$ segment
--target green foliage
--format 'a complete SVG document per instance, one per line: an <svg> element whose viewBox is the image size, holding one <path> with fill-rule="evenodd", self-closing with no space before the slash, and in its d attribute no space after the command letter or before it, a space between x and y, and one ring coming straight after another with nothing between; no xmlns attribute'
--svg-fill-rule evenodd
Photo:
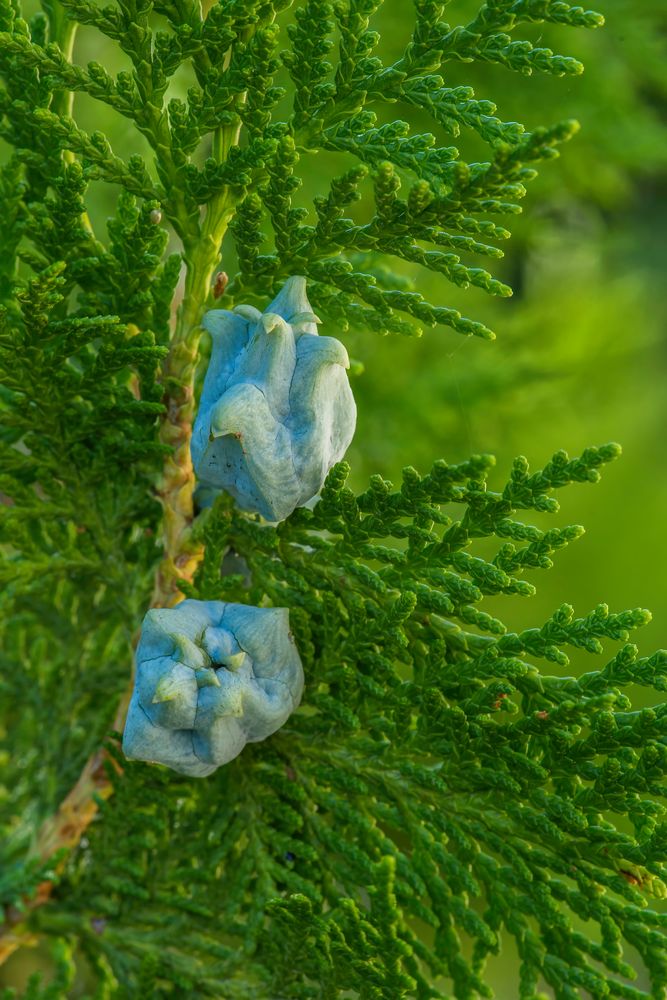
<svg viewBox="0 0 667 1000"><path fill-rule="evenodd" d="M576 53L587 68L574 87L563 86L544 74L535 74L529 84L533 97L531 114L526 108L524 80L513 74L495 72L491 80L488 65L476 62L450 66L450 84L464 83L483 90L502 84L504 114L516 115L531 128L534 124L574 115L583 127L575 142L559 164L558 171L543 173L539 187L561 204L565 190L588 207L599 206L612 211L631 202L642 181L663 172L667 162L665 117L662 110L667 94L664 66L667 55L664 5L658 0L643 0L630 4L625 0L608 0L604 5L607 28L599 32L579 32ZM570 44L568 27L554 25L549 34L549 44L557 48ZM388 34L400 29L401 11L388 12L382 29ZM527 37L537 42L543 32L539 24L524 27ZM477 6L474 0L460 0L456 7L472 12Z"/></svg>
<svg viewBox="0 0 667 1000"><path fill-rule="evenodd" d="M440 71L453 60L496 62L521 73L579 74L582 64L508 34L534 21L595 28L602 16L559 2L484 4L471 22L453 27L444 20L445 3L417 3L415 27L401 57L387 65L376 53L380 35L369 26L379 2L328 3L316 0L298 6L288 30L290 51L274 20L286 3L220 3L202 20L196 6L156 5L171 30L151 28L151 4L121 4L118 11L82 0L65 0L66 16L95 28L118 44L134 67L113 77L97 63L74 67L40 20L29 26L7 5L0 42L0 63L8 82L1 102L4 120L0 133L17 149L17 155L44 177L54 170L61 149L81 156L90 176L118 184L134 195L157 200L189 251L208 233L222 195L240 205L234 233L240 268L228 294L266 296L288 275L299 271L311 279L311 298L326 315L384 332L416 332L421 325L445 324L466 335L492 336L484 324L463 318L457 310L429 303L419 291L383 284L373 264L378 252L443 275L459 286L478 286L495 295L510 295L510 289L483 269L461 259L461 254L501 255L495 242L508 232L486 215L515 215L536 164L557 154L555 146L572 135L573 122L526 132L518 122L502 122L490 100L476 100L471 87L447 86ZM54 104L65 90L90 96L130 120L155 152L153 165L134 152L126 161L115 154L101 132L88 134ZM333 179L328 196L318 196L314 209L299 203L298 194L309 158L328 151L349 162L359 160L375 180L375 211L365 220L346 217L365 175L357 166ZM384 121L389 105L398 103L454 138L473 132L487 145L488 161L466 163L455 146L440 146L432 132L415 133L408 121ZM184 99L165 100L169 82L188 63L196 79ZM283 65L292 77L291 107L287 107L286 89L272 82ZM245 148L227 144L223 133L239 129L249 137ZM267 252L247 254L268 240ZM200 221L201 205L208 205L207 220Z"/></svg>
<svg viewBox="0 0 667 1000"><path fill-rule="evenodd" d="M550 554L582 533L578 527L542 530L517 518L518 512L557 512L553 491L574 482L594 482L619 449L610 444L571 460L561 452L536 474L520 458L498 493L486 483L492 460L480 456L455 467L438 461L426 477L406 468L400 491L377 476L358 498L346 488L347 467L335 467L314 511L301 509L276 528L245 518L222 498L200 526L207 552L191 593L200 598L287 605L307 676L305 707L268 743L255 745L208 781L191 782L169 772L128 764L88 841L70 862L56 912L42 911L35 925L45 932L75 934L88 958L120 996L137 993L146 955L159 946L156 994L238 997L401 997L490 996L483 968L506 932L517 938L522 998L533 997L542 979L558 997L574 997L581 986L598 996L654 996L626 985L634 973L621 951L624 943L637 949L656 989L665 981L664 916L646 909L646 896L665 896L665 809L657 800L667 767L664 708L633 710L626 690L637 684L667 690L667 656L640 657L628 638L649 617L643 610L613 614L603 605L581 619L566 604L541 626L511 633L483 607L496 592L528 596L533 587L523 576L550 564ZM567 648L603 658L602 665L575 676L549 673L548 665L568 666ZM219 576L224 553L234 554L238 572ZM496 543L479 556L484 538Z"/></svg>
<svg viewBox="0 0 667 1000"><path fill-rule="evenodd" d="M2 734L3 751L11 758L14 744L23 747L11 779L13 807L27 824L54 807L79 774L83 754L92 752L113 716L113 697L124 684L114 665L127 660L132 633L150 592L150 574L158 552L153 537L160 511L146 487L166 449L155 441L155 419L162 410L162 390L155 380L159 360L166 354L149 325L165 335L165 314L172 291L165 279L170 265L147 252L151 239L142 231L146 216L123 199L116 219L109 222L111 241L102 258L87 256L87 233L68 264L50 264L16 293L0 324L1 431L0 489L4 507L0 524L0 606L4 620L0 683L1 700L11 713ZM81 174L74 165L65 169L63 187L38 205L44 237L40 259L57 254L54 217L62 222L65 212L60 198L68 176ZM80 275L82 309L67 313L66 298L74 283L72 273ZM63 728L43 725L44 712L73 722ZM142 332L120 318L142 321ZM147 287L147 260L155 273ZM40 801L34 799L37 786L44 792ZM11 706L23 706L15 718ZM101 622L101 607L110 611Z"/></svg>
<svg viewBox="0 0 667 1000"><path fill-rule="evenodd" d="M287 606L308 681L303 706L279 733L203 782L117 758L123 773L107 765L114 792L62 871L30 854L39 823L55 810L107 733L130 673L131 647L153 586L162 517L155 484L171 453L159 431L176 377L169 364L200 319L214 270L222 264L232 276L221 305L267 301L288 274L303 273L325 326L407 334L438 323L488 340L487 323L463 317L455 305L469 286L505 298L509 285L474 261L498 262L527 183L577 127L571 120L526 128L468 84L490 69L516 71L518 98L525 108L537 74L577 76L583 66L538 40L602 23L600 15L558 0L416 1L406 30L405 9L377 0L220 0L206 11L186 2L50 0L28 21L15 1L0 0L0 209L0 501L0 762L0 902L11 925L45 881L54 884L52 903L26 915L28 928L54 946L52 978L33 976L21 996L35 1000L59 997L384 998L491 997L485 966L510 936L517 942L521 1000L535 1000L546 986L554 997L659 997L667 986L663 913L646 903L665 896L665 710L631 705L667 688L665 653L641 657L628 635L648 618L646 611L611 613L603 604L579 618L568 604L533 627L506 628L498 610L534 593L531 577L583 531L579 526L545 527L558 487L594 481L619 449L608 445L571 460L561 451L537 474L520 458L502 489L492 488L489 457L405 473L399 490L377 475L359 497L346 487L347 467L333 469L319 503L276 527L243 515L223 499L197 519L195 533L206 549L189 596ZM71 61L77 22L115 50L120 68ZM89 108L132 137L130 152L82 123ZM115 199L105 239L93 227L96 203ZM400 35L387 42L375 29L379 17L400 17ZM182 341L172 332L174 307L181 300ZM604 658L598 669L578 670L588 654ZM645 78L659 78L651 59Z"/></svg>

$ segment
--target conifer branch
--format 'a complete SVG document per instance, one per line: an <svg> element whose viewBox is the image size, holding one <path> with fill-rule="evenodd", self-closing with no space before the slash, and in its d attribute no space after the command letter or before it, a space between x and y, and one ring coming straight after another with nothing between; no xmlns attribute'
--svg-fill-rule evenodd
<svg viewBox="0 0 667 1000"><path fill-rule="evenodd" d="M162 369L162 383L165 388L158 439L164 453L164 465L158 489L163 511L163 555L156 571L151 607L167 607L181 599L180 584L190 582L202 555L202 548L191 540L194 479L190 454L190 443L194 410L194 375L198 352L200 318L209 293L212 275L219 256L221 243L235 204L228 186L222 187L209 202L201 227L188 214L188 206L176 191L179 180L178 173L162 175L165 186L164 200L176 229L184 238L185 288L169 350ZM94 751L86 763L75 785L62 802L54 816L47 819L41 826L33 853L41 862L75 847L98 811L99 803L111 794L113 789L104 747ZM25 918L25 911L13 911L2 932L4 944L0 949L0 964L26 939L10 929ZM216 134L216 151L222 164L238 142L240 121L219 127ZM132 687L131 680L120 700L112 728L122 730ZM48 901L52 882L42 884L29 903L28 910ZM47 120L60 129L60 117L54 115ZM66 149L72 148L66 139Z"/></svg>
<svg viewBox="0 0 667 1000"><path fill-rule="evenodd" d="M0 172L0 304L0 444L2 628L0 692L22 708L11 740L30 751L7 763L18 815L3 822L2 957L37 934L59 941L53 990L68 993L75 963L67 940L79 942L103 992L149 996L156 987L233 998L355 995L433 1000L442 981L454 996L489 995L483 967L507 933L518 941L521 1000L546 982L560 1000L586 989L594 996L642 997L621 949L628 944L641 956L654 993L665 983L664 918L645 902L665 895L665 709L633 709L629 697L635 684L662 693L667 685L666 655L641 656L628 637L649 615L599 606L579 618L568 604L534 626L507 629L488 600L532 595L533 577L582 534L578 525L545 529L530 517L557 512L553 491L574 482L595 482L618 447L591 448L574 461L561 451L537 474L518 458L504 487L491 489L488 456L454 466L438 461L425 476L406 468L400 489L376 476L359 497L346 488L347 467L335 466L314 510L300 508L278 527L239 512L227 497L194 520L190 442L202 313L223 290L222 305L265 304L289 275L303 274L326 331L350 326L409 335L438 324L489 340L493 331L393 273L391 264L504 297L511 290L491 272L536 167L577 131L572 121L526 131L482 95L447 82L450 60L494 63L519 73L579 74L579 61L514 36L525 22L596 28L602 16L558 0L488 0L466 24L445 23L446 2L415 0L414 27L396 61L384 64L374 25L382 0L300 0L285 32L287 0L228 0L203 11L193 2L122 0L115 9L84 0L48 0L47 15L25 22L15 1L0 0L0 136L13 150ZM281 731L199 786L121 758L107 731L122 728L134 632L147 607L171 607L180 597L286 608L307 675L306 702ZM96 101L147 140L151 161L78 124L73 93ZM130 69L113 77L98 64L76 65L72 45L77 22L103 33L129 60ZM101 180L122 189L104 240L86 220L88 185ZM308 206L301 196L303 175L325 156L334 179ZM563 675L572 654L606 657L601 668ZM184 98L166 99L174 74L187 65L194 81ZM386 122L387 105L399 101L424 123ZM487 159L465 161L468 134L488 147ZM180 240L180 252L166 256L165 220ZM172 326L174 291L184 264L184 294ZM572 915L588 918L596 933L579 934ZM232 280L211 287L222 258ZM73 725L45 727L43 710ZM444 146L427 130L429 119L448 137ZM34 787L47 789L34 809Z"/></svg>

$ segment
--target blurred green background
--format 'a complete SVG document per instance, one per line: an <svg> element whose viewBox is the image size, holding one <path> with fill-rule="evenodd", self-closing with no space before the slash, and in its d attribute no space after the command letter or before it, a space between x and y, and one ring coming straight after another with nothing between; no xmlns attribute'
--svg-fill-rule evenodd
<svg viewBox="0 0 667 1000"><path fill-rule="evenodd" d="M529 128L574 117L583 129L530 187L522 216L512 221L513 237L493 272L514 286L514 298L493 300L477 290L460 291L438 276L418 274L419 289L434 303L454 306L498 331L495 343L462 338L447 329L427 330L422 339L380 338L365 331L344 336L352 357L364 363L364 373L353 381L360 414L357 435L349 454L355 488L361 489L374 471L396 481L406 463L424 471L440 456L453 463L479 451L495 453L498 467L492 485L502 487L513 456L524 453L537 469L560 447L575 454L588 445L618 440L625 456L606 471L601 485L570 487L563 495L559 523L583 523L588 529L583 539L559 554L555 568L536 577L538 595L520 600L499 599L492 609L514 628L537 625L566 599L582 614L603 600L616 610L640 605L652 609L655 618L639 637L645 652L667 643L667 535L664 524L667 511L667 240L667 5L664 0L602 0L607 27L591 32L536 26L521 35L583 60L587 71L579 78L521 77L493 65L452 64L445 82L473 84L478 96L495 100L500 118L520 120ZM85 128L104 130L120 155L136 150L137 139L129 124L98 103L77 96L74 113ZM413 19L408 0L387 0L377 20L385 56L402 50ZM97 60L113 71L123 67L123 58L108 41L86 28L80 30L75 57L80 61ZM492 964L490 979L500 1000L512 1000L517 992L511 948ZM322 160L308 163L302 201L306 205L342 163ZM116 192L99 185L90 214L100 233L113 209ZM0 977L0 984L20 981L38 956L18 955ZM488 157L488 151L471 135L455 140L466 160ZM452 21L464 21L479 5L471 0L455 0L447 10ZM416 130L433 130L433 124L396 105L395 115L412 121ZM453 138L443 133L437 138L449 146Z"/></svg>

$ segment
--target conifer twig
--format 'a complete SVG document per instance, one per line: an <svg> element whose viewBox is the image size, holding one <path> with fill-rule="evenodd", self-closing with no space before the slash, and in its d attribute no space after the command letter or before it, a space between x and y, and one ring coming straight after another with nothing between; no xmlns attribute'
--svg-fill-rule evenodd
<svg viewBox="0 0 667 1000"><path fill-rule="evenodd" d="M194 375L198 345L196 330L197 303L194 292L182 302L171 352L165 364L165 384L172 387L165 394L165 413L160 431L160 440L173 450L166 456L159 492L163 507L163 556L157 568L151 607L168 607L183 598L178 585L182 581L191 582L203 553L203 548L190 542L190 530L193 519L193 501L194 477L190 452L190 443L194 406ZM110 797L113 789L106 763L112 760L103 745L96 749L86 762L77 781L55 812L43 822L37 835L32 855L43 862L75 848L98 811L99 801ZM20 947L30 944L32 936L28 930L15 929L26 920L29 913L49 900L54 884L52 880L39 885L33 897L24 901L24 909L13 908L5 914L4 924L0 928L0 966ZM111 730L122 731L132 689L132 676L118 706ZM209 280L205 276L198 283ZM133 643L133 653L138 634Z"/></svg>
<svg viewBox="0 0 667 1000"><path fill-rule="evenodd" d="M512 34L523 22L595 27L602 16L560 0L489 0L467 24L446 24L444 0L414 0L413 29L402 55L385 66L374 19L384 0L226 0L212 4L122 0L112 9L88 0L42 0L49 18L22 19L19 0L0 0L0 133L14 153L0 171L0 301L0 389L3 516L0 575L3 612L1 690L23 707L0 725L0 760L15 801L2 825L0 962L20 946L52 939L57 968L52 983L28 991L34 1000L69 994L83 952L100 995L306 996L463 997L490 995L484 966L507 935L516 941L521 1000L532 1000L541 984L559 996L641 996L623 950L631 945L655 996L667 980L664 915L646 903L667 896L666 707L632 708L633 688L667 691L667 652L642 657L629 635L650 619L643 609L615 612L602 603L580 618L569 604L515 632L496 616L500 601L533 595L532 575L583 533L580 525L545 526L562 486L594 482L620 449L611 443L571 458L562 450L536 472L519 456L501 488L493 488L491 456L405 471L399 488L377 475L359 496L347 487L347 464L334 465L314 508L302 507L276 525L256 519L222 496L194 529L191 435L201 315L222 289L226 305L264 302L291 275L304 275L326 335L349 326L404 335L436 324L489 340L492 331L446 304L429 303L417 274L504 297L510 288L468 256L498 259L509 231L493 217L514 216L535 169L577 130L573 121L527 131L468 86L450 86L451 60L492 63L523 73L578 74L581 63ZM15 859L35 788L48 788L51 807L110 724L124 728L131 635L147 605L170 608L184 595L194 601L284 607L307 678L306 705L275 738L248 749L212 783L177 780L168 770L127 763L112 742L94 751L69 793L36 833L28 858ZM114 152L105 134L82 129L73 92L124 115L152 149L153 159ZM73 22L89 25L119 47L134 67L113 77L99 64L70 62ZM84 195L98 180L122 187L105 243L86 224ZM427 122L454 138L470 132L489 147L488 160L466 162L466 141L443 147ZM230 278L210 290L228 224ZM185 63L195 82L186 93L169 82ZM385 105L397 102L417 121L392 121ZM172 305L182 264L185 288L175 324ZM181 252L164 257L169 237L163 218L180 239ZM605 657L582 674L580 657Z"/></svg>
<svg viewBox="0 0 667 1000"><path fill-rule="evenodd" d="M151 607L170 607L184 597L179 584L191 581L203 554L203 546L192 541L194 475L190 451L194 404L194 379L200 336L199 322L209 291L223 236L235 208L226 187L208 206L201 230L185 248L184 256L186 268L185 293L178 312L176 326L163 370L164 410L158 439L171 450L166 454L158 492L163 508L163 555L156 571ZM53 815L43 822L37 835L32 856L44 862L75 847L98 812L99 802L109 797L114 790L106 764L109 760L117 770L117 766L103 746L96 749L86 762L76 783ZM55 882L45 881L39 885L33 897L24 901L24 909L12 908L0 928L0 966L18 948L30 943L32 936L28 930L15 930L26 918L29 913L49 900ZM117 708L112 730L122 731L131 695L132 675ZM221 128L217 139L219 154L224 157L238 139L238 125L230 129ZM133 652L139 633L132 644Z"/></svg>

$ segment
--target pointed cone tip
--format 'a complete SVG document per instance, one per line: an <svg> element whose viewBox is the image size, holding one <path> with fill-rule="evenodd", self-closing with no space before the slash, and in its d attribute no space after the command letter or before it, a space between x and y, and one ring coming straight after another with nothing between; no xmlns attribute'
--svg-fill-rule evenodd
<svg viewBox="0 0 667 1000"><path fill-rule="evenodd" d="M302 313L312 313L312 308L307 297L305 276L296 275L289 277L265 312L278 313L288 322L296 315Z"/></svg>
<svg viewBox="0 0 667 1000"><path fill-rule="evenodd" d="M223 664L230 671L234 672L240 669L243 665L247 655L243 650L241 652L228 656L224 659Z"/></svg>
<svg viewBox="0 0 667 1000"><path fill-rule="evenodd" d="M211 310L205 313L201 322L201 326L210 334L214 336L218 335L222 335L232 330L246 319L233 312L220 309L218 310Z"/></svg>
<svg viewBox="0 0 667 1000"><path fill-rule="evenodd" d="M265 333L268 335L276 333L289 333L289 325L283 317L277 313L268 311L262 314L260 321Z"/></svg>
<svg viewBox="0 0 667 1000"><path fill-rule="evenodd" d="M253 306L246 304L240 304L234 308L233 315L249 321L255 323L259 320L262 315L260 311Z"/></svg>
<svg viewBox="0 0 667 1000"><path fill-rule="evenodd" d="M153 698L151 700L151 704L159 704L172 701L177 697L178 691L174 686L166 685L161 681L156 687Z"/></svg>

